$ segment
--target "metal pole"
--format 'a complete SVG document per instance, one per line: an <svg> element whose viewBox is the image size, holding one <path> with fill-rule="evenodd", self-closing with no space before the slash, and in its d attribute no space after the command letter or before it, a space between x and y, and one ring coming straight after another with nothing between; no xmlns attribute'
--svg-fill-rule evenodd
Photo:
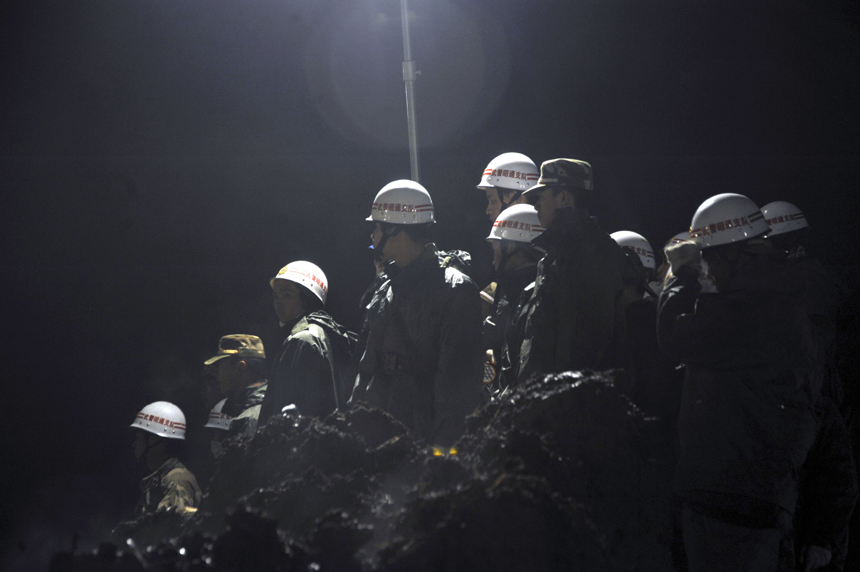
<svg viewBox="0 0 860 572"><path fill-rule="evenodd" d="M406 101L410 155L412 181L419 182L419 172L416 115L415 114L414 83L419 73L415 67L415 63L412 59L408 17L408 0L401 0L401 13L404 59L402 63L403 77L405 83Z"/></svg>

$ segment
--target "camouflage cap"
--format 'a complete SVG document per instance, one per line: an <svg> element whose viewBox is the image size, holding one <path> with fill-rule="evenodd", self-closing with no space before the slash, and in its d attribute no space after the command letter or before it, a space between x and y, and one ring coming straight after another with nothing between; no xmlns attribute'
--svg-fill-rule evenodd
<svg viewBox="0 0 860 572"><path fill-rule="evenodd" d="M253 335L237 334L223 336L219 341L219 347L218 354L204 362L204 365L209 365L223 358L233 356L255 358L265 358L263 343L259 337Z"/></svg>
<svg viewBox="0 0 860 572"><path fill-rule="evenodd" d="M592 168L590 164L584 161L564 158L558 158L543 162L540 171L540 177L536 185L526 190L523 195L551 186L583 189L589 191L593 190L592 175Z"/></svg>

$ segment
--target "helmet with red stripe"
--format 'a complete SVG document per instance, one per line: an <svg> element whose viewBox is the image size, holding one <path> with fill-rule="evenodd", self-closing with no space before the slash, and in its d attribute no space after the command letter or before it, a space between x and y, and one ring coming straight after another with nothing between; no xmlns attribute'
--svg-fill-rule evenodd
<svg viewBox="0 0 860 572"><path fill-rule="evenodd" d="M394 181L384 186L377 194L373 202L371 214L366 220L371 222L375 222L408 225L435 223L433 203L427 190L419 183L404 179Z"/></svg>
<svg viewBox="0 0 860 572"><path fill-rule="evenodd" d="M639 257L644 267L652 270L656 270L656 260L653 249L648 241L640 234L630 231L618 231L609 235L620 247L631 248Z"/></svg>
<svg viewBox="0 0 860 572"><path fill-rule="evenodd" d="M319 266L307 261L294 261L283 267L279 270L277 275L270 280L270 285L274 288L275 280L287 280L293 282L302 286L312 293L325 305L327 297L328 283L325 275Z"/></svg>
<svg viewBox="0 0 860 572"><path fill-rule="evenodd" d="M791 203L783 201L774 201L764 206L761 210L771 230L768 234L768 238L778 235L806 228L809 226L804 213L796 206Z"/></svg>
<svg viewBox="0 0 860 572"><path fill-rule="evenodd" d="M130 427L137 428L165 438L185 440L186 419L181 409L172 403L164 401L159 401L148 404L139 412Z"/></svg>
<svg viewBox="0 0 860 572"><path fill-rule="evenodd" d="M535 184L539 176L539 170L533 161L528 157L520 153L508 152L495 157L487 166L477 187L479 189L488 189L492 188L522 192Z"/></svg>
<svg viewBox="0 0 860 572"><path fill-rule="evenodd" d="M664 248L670 245L678 244L682 242L686 242L691 241L690 235L689 231L685 231L675 235L666 242Z"/></svg>
<svg viewBox="0 0 860 572"><path fill-rule="evenodd" d="M486 240L490 241L497 240L508 240L516 242L529 243L544 231L539 221L536 209L530 205L517 204L502 211L494 223L489 235Z"/></svg>
<svg viewBox="0 0 860 572"><path fill-rule="evenodd" d="M739 194L725 193L711 197L700 205L693 217L690 229L690 240L696 243L703 249L748 240L765 235L770 229L761 211L753 201L747 197Z"/></svg>
<svg viewBox="0 0 860 572"><path fill-rule="evenodd" d="M227 414L222 411L227 399L225 398L217 403L211 410L205 427L210 428L220 429L225 431L229 430L233 417Z"/></svg>

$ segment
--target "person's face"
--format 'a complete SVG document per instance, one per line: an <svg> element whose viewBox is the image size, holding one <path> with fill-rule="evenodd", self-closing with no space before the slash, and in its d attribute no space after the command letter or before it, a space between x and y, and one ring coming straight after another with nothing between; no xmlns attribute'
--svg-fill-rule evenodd
<svg viewBox="0 0 860 572"><path fill-rule="evenodd" d="M238 367L239 360L233 357L228 357L219 360L213 364L216 368L216 372L218 384L221 394L226 395L232 393L234 387L238 385L237 381L240 375Z"/></svg>
<svg viewBox="0 0 860 572"><path fill-rule="evenodd" d="M275 279L273 286L273 298L275 311L280 321L286 323L291 321L301 315L303 309L301 299L299 293L299 286L292 281L281 279Z"/></svg>
<svg viewBox="0 0 860 572"><path fill-rule="evenodd" d="M495 221L501 212L503 207L503 205L500 199L498 191L494 188L486 188L485 192L487 200L487 207L485 212L491 221Z"/></svg>
<svg viewBox="0 0 860 572"><path fill-rule="evenodd" d="M498 272L501 263L502 257L502 251L501 240L494 240L491 242L493 253L493 265L494 269Z"/></svg>
<svg viewBox="0 0 860 572"><path fill-rule="evenodd" d="M562 191L551 188L542 188L539 192L535 205L540 223L545 228L549 228L555 218L556 210L563 207L571 206L566 199L566 194Z"/></svg>
<svg viewBox="0 0 860 572"><path fill-rule="evenodd" d="M141 460L146 450L147 444L146 436L143 430L135 430L134 435L133 448L135 459Z"/></svg>
<svg viewBox="0 0 860 572"><path fill-rule="evenodd" d="M378 251L379 245L382 239L383 235L383 231L381 227L380 223L376 222L374 226L371 236L373 247L379 257L383 257L383 253Z"/></svg>
<svg viewBox="0 0 860 572"><path fill-rule="evenodd" d="M378 254L382 260L397 263L402 258L402 254L405 246L406 236L405 232L398 232L395 230L390 232L383 248ZM384 233L380 223L376 223L371 238L373 242L374 250L378 249Z"/></svg>
<svg viewBox="0 0 860 572"><path fill-rule="evenodd" d="M202 377L201 392L201 399L206 409L210 409L222 398L218 389L217 367L218 361L204 366Z"/></svg>
<svg viewBox="0 0 860 572"><path fill-rule="evenodd" d="M729 257L725 255L718 255L711 249L704 249L702 252L702 257L708 265L708 275L713 281L718 290L723 288L731 277L733 269L733 264Z"/></svg>
<svg viewBox="0 0 860 572"><path fill-rule="evenodd" d="M210 441L210 450L212 454L216 459L220 458L223 453L223 442L227 435L227 432L219 429L209 429L211 438Z"/></svg>

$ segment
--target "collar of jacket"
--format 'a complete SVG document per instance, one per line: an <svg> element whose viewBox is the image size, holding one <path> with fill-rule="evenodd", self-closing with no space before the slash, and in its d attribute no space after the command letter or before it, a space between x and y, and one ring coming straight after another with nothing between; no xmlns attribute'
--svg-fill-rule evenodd
<svg viewBox="0 0 860 572"><path fill-rule="evenodd" d="M281 327L282 331L289 332L284 341L295 333L304 329L307 327L307 319L310 314L306 312L300 315L289 322L283 323Z"/></svg>
<svg viewBox="0 0 860 572"><path fill-rule="evenodd" d="M333 335L348 336L348 332L323 310L318 310L304 314L297 318L292 322L283 326L285 329L289 327L289 333L284 340L284 344L292 336L308 328L311 323L320 326L327 332L329 336Z"/></svg>
<svg viewBox="0 0 860 572"><path fill-rule="evenodd" d="M516 269L504 273L499 278L496 294L496 298L509 298L515 302L524 289L535 280L537 272L537 263L533 264L527 264Z"/></svg>
<svg viewBox="0 0 860 572"><path fill-rule="evenodd" d="M155 471L151 474L147 476L142 480L141 487L145 488L149 482L155 481L160 482L162 477L181 464L177 457L171 457L166 461Z"/></svg>
<svg viewBox="0 0 860 572"><path fill-rule="evenodd" d="M391 285L401 283L408 282L415 279L415 277L420 276L430 269L440 268L440 262L435 244L431 243L425 245L423 252L418 258L408 265L399 269L395 276L391 277Z"/></svg>
<svg viewBox="0 0 860 572"><path fill-rule="evenodd" d="M565 207L556 210L554 219L550 227L536 238L531 241L533 245L545 250L549 250L561 244L566 244L570 242L569 237L576 232L580 231L586 223L591 223L596 225L596 217L589 217L581 212L572 208Z"/></svg>
<svg viewBox="0 0 860 572"><path fill-rule="evenodd" d="M264 381L259 384L249 386L242 390L238 398L238 402L242 405L243 410L260 404L264 398L267 387L266 381Z"/></svg>
<svg viewBox="0 0 860 572"><path fill-rule="evenodd" d="M343 329L328 313L323 310L317 310L306 315L304 320L308 323L312 323L320 326L332 332L338 332Z"/></svg>

